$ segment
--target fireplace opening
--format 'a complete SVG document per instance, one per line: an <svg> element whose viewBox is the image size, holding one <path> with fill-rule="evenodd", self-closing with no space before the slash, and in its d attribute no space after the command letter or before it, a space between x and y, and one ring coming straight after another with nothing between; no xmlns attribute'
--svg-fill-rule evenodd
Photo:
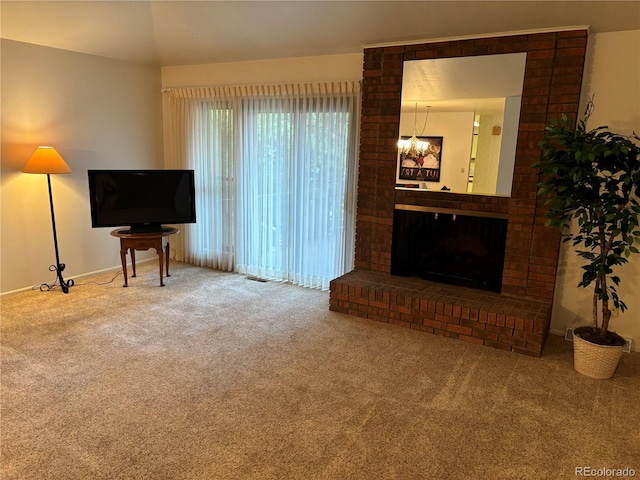
<svg viewBox="0 0 640 480"><path fill-rule="evenodd" d="M445 210L436 211L425 207L396 205L394 216L391 261L391 274L402 276L413 276L438 282L496 292L501 292L508 220L502 216L479 216L476 212Z"/></svg>

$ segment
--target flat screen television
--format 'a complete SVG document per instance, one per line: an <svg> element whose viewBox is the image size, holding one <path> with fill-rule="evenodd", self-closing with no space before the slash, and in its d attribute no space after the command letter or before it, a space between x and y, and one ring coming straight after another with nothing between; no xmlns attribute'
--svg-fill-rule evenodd
<svg viewBox="0 0 640 480"><path fill-rule="evenodd" d="M88 170L88 176L92 227L108 227L129 226L132 233L162 231L163 224L175 224L196 223L194 170Z"/></svg>

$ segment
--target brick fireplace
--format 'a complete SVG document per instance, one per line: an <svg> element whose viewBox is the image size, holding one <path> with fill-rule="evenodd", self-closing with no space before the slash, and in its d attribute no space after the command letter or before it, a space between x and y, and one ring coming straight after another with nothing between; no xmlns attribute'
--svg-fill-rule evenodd
<svg viewBox="0 0 640 480"><path fill-rule="evenodd" d="M530 166L537 160L545 124L563 113L577 119L588 31L581 29L546 33L528 34L433 43L365 48L364 60L357 217L356 221L355 270L332 281L330 289L330 306L333 310L497 348L535 356L541 355L549 329L560 241L558 232L545 227L544 204L537 196L538 173ZM394 186L400 118L403 61L521 52L527 53L511 198L414 190L397 190ZM390 275L394 210L396 205L412 205L450 211L463 210L506 215L508 221L501 294L441 284L426 280Z"/></svg>

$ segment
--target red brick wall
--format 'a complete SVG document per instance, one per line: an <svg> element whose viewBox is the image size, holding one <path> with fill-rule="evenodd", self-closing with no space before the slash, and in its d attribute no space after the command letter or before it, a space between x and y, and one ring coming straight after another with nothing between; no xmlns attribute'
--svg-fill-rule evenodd
<svg viewBox="0 0 640 480"><path fill-rule="evenodd" d="M357 221L356 230L356 269L390 273L394 203L403 203L465 209L507 212L509 222L503 280L503 294L551 301L553 297L559 247L559 232L545 228L543 201L537 198L538 173L531 166L539 157L538 143L542 140L545 123L563 113L577 119L587 40L587 30L522 35L364 49L363 88ZM418 191L395 190L395 175L399 132L403 62L407 60L513 53L527 52L512 192L511 198Z"/></svg>

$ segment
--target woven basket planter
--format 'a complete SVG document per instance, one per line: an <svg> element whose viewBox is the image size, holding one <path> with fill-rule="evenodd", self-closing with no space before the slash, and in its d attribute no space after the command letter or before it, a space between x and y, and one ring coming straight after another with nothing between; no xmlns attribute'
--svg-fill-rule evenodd
<svg viewBox="0 0 640 480"><path fill-rule="evenodd" d="M623 346L612 346L600 345L584 340L574 333L573 337L574 355L574 366L575 370L584 375L596 379L608 379L612 377L617 367L623 351Z"/></svg>

